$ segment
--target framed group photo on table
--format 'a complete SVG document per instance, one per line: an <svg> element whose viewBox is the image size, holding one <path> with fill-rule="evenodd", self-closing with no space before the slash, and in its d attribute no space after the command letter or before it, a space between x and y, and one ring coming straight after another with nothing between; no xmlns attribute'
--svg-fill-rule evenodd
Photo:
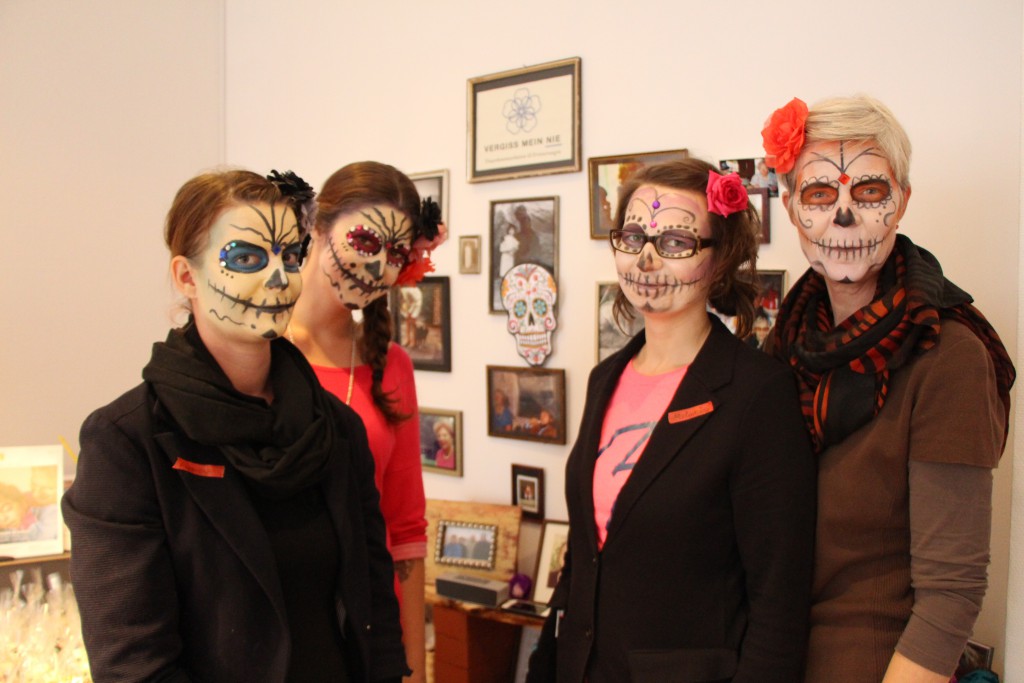
<svg viewBox="0 0 1024 683"><path fill-rule="evenodd" d="M490 230L491 238L490 261L490 312L495 313L505 313L501 298L501 283L505 274L515 266L527 263L540 265L550 273L557 283L558 273L559 197L553 196L490 201Z"/></svg>
<svg viewBox="0 0 1024 683"><path fill-rule="evenodd" d="M404 348L411 358L414 368L420 370L450 372L451 364L450 284L448 276L426 276L418 284L393 287L389 292L389 310L392 317L393 340Z"/></svg>
<svg viewBox="0 0 1024 683"><path fill-rule="evenodd" d="M511 465L512 473L512 504L522 508L524 518L535 519L544 519L544 469L516 464Z"/></svg>
<svg viewBox="0 0 1024 683"><path fill-rule="evenodd" d="M421 464L424 471L458 477L463 476L462 417L461 411L446 410L422 407L419 408Z"/></svg>
<svg viewBox="0 0 1024 683"><path fill-rule="evenodd" d="M441 170L408 174L416 188L421 200L429 198L439 205L441 212L441 218L442 222L448 223L448 201L449 173L447 169Z"/></svg>
<svg viewBox="0 0 1024 683"><path fill-rule="evenodd" d="M581 99L580 82L581 60L577 57L468 79L468 107L467 178L470 183L576 171L581 170Z"/></svg>
<svg viewBox="0 0 1024 683"><path fill-rule="evenodd" d="M60 444L25 447L0 447L0 556L20 558L59 554L64 551L64 529L60 506L60 497L63 492L63 449Z"/></svg>
<svg viewBox="0 0 1024 683"><path fill-rule="evenodd" d="M536 602L547 603L551 598L565 563L566 554L568 549L569 527L568 522L552 521L544 521L535 573L532 600Z"/></svg>
<svg viewBox="0 0 1024 683"><path fill-rule="evenodd" d="M442 519L438 523L434 559L437 564L443 564L480 569L494 569L495 557L498 528L497 524L483 524L475 522Z"/></svg>
<svg viewBox="0 0 1024 683"><path fill-rule="evenodd" d="M596 157L588 159L589 200L590 206L590 235L592 239L608 239L618 208L619 191L629 178L648 165L688 158L687 149L676 150Z"/></svg>
<svg viewBox="0 0 1024 683"><path fill-rule="evenodd" d="M556 444L566 444L565 370L551 369L528 367L487 366L488 416L488 434L496 437L528 440Z"/></svg>

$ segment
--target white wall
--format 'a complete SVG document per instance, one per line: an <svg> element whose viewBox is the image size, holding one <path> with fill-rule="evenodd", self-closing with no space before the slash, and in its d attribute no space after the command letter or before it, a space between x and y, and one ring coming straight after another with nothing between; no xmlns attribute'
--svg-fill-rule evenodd
<svg viewBox="0 0 1024 683"><path fill-rule="evenodd" d="M165 335L169 300L160 224L175 189L189 176L220 161L260 170L292 168L317 186L336 168L352 160L377 158L410 172L448 168L452 235L486 235L489 200L557 194L561 199L560 326L548 367L567 369L570 428L579 423L587 374L594 361L594 283L614 278L606 246L588 239L586 173L470 185L465 182L466 78L576 55L583 59L583 155L594 156L685 147L709 160L760 155L760 127L771 110L797 95L810 103L827 95L868 92L888 103L907 128L916 149L911 174L915 194L901 229L936 253L952 279L972 293L1011 349L1018 349L1021 184L1022 0L969 4L946 0L838 2L788 14L778 3L595 2L565 3L525 0L513 5L464 1L189 0L168 4L117 0L4 0L0 5L0 204L7 209L0 276L7 306L0 349L0 444L53 443L60 434L72 441L85 414L137 381L151 342ZM562 468L569 448L486 436L485 365L521 365L500 317L488 314L486 275L458 275L454 248L438 252L439 273L452 279L453 373L416 373L422 404L464 412L465 478L425 477L430 497L507 502L511 462L546 468L548 516L565 518ZM1024 457L1013 441L997 475L991 589L975 635L1004 653L1012 464ZM762 251L762 268L786 268L793 280L805 267L778 201L774 202L772 243ZM1010 596L1018 640L1024 633L1024 571L1018 561ZM1005 677L1024 676L1019 654Z"/></svg>

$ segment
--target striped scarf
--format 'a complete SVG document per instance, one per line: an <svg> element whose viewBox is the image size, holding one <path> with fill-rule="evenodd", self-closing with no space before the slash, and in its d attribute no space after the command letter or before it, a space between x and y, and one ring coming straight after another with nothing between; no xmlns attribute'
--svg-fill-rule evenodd
<svg viewBox="0 0 1024 683"><path fill-rule="evenodd" d="M940 264L931 253L914 245L905 235L897 235L895 248L880 273L874 300L835 327L824 277L809 269L788 293L780 309L770 348L773 354L789 364L797 373L801 394L802 411L817 452L839 442L879 413L889 392L891 373L915 356L924 353L936 345L942 319L951 319L967 326L985 345L995 366L998 390L1009 424L1009 394L1016 372L998 335L981 313L972 304L972 297L943 276Z"/></svg>

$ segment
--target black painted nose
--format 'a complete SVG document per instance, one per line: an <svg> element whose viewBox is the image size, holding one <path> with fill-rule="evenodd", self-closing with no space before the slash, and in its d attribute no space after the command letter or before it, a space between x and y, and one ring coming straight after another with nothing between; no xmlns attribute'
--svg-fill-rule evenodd
<svg viewBox="0 0 1024 683"><path fill-rule="evenodd" d="M375 279L380 279L381 275L382 264L380 260L374 261L367 264L367 269L370 273Z"/></svg>
<svg viewBox="0 0 1024 683"><path fill-rule="evenodd" d="M854 224L855 220L851 209L847 208L839 208L834 221L835 224L841 227L848 227Z"/></svg>

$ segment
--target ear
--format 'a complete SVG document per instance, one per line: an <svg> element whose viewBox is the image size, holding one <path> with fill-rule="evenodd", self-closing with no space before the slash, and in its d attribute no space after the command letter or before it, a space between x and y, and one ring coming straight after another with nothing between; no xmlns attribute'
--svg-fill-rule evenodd
<svg viewBox="0 0 1024 683"><path fill-rule="evenodd" d="M790 201L791 197L790 191L786 190L780 193L780 197L788 214L790 219L794 226L798 225L798 223Z"/></svg>
<svg viewBox="0 0 1024 683"><path fill-rule="evenodd" d="M903 201L902 206L896 218L896 229L898 230L899 226L899 222L904 214L908 206L911 194L911 188L909 185L903 189Z"/></svg>
<svg viewBox="0 0 1024 683"><path fill-rule="evenodd" d="M192 266L186 257L178 255L172 258L170 265L171 276L174 287L181 294L189 299L195 299L197 296L197 286Z"/></svg>

